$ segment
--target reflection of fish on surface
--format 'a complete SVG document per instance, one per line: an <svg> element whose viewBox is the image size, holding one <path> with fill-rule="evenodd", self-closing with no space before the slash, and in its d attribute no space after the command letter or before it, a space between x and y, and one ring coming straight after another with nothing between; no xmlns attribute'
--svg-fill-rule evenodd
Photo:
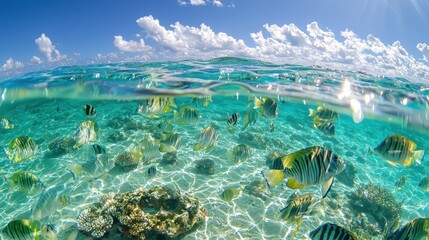
<svg viewBox="0 0 429 240"><path fill-rule="evenodd" d="M200 134L199 140L197 144L195 145L194 150L197 151L206 149L210 148L214 146L218 138L218 136L217 132L214 127L210 126L205 127Z"/></svg>
<svg viewBox="0 0 429 240"><path fill-rule="evenodd" d="M276 118L278 114L278 108L277 101L272 98L262 98L262 100L259 99L255 97L254 100L254 107L255 109L260 108L260 114L268 119L272 120Z"/></svg>
<svg viewBox="0 0 429 240"><path fill-rule="evenodd" d="M199 122L202 117L199 114L195 109L189 106L184 106L180 108L179 111L175 111L174 114L178 119L178 123L182 125L187 124L195 124Z"/></svg>
<svg viewBox="0 0 429 240"><path fill-rule="evenodd" d="M271 187L276 185L286 178L288 177L287 186L293 189L298 189L307 187L313 185L322 184L322 194L323 198L327 195L333 183L335 176L344 170L346 165L342 159L341 159L331 151L319 146L315 146L300 150L296 152L286 155L274 161L281 161L284 168L283 170L270 169L270 170L261 171L268 184Z"/></svg>
<svg viewBox="0 0 429 240"><path fill-rule="evenodd" d="M79 127L76 131L74 135L76 142L75 146L73 147L79 147L94 141L97 137L99 134L99 128L97 123L90 120L86 120L81 123Z"/></svg>
<svg viewBox="0 0 429 240"><path fill-rule="evenodd" d="M9 179L9 181L11 185L10 191L14 190L12 189L18 186L18 190L23 193L27 193L30 195L32 195L39 191L43 190L44 186L43 184L37 176L29 172L25 172L21 171L13 174L12 175Z"/></svg>
<svg viewBox="0 0 429 240"><path fill-rule="evenodd" d="M250 156L252 152L252 150L248 145L244 144L240 144L235 146L234 145L233 149L227 152L227 159L230 160L234 160L235 163L239 163L247 161Z"/></svg>
<svg viewBox="0 0 429 240"><path fill-rule="evenodd" d="M424 157L425 151L423 150L414 150L417 148L417 144L409 139L405 137L398 135L391 135L382 141L374 150L377 154L387 161L391 165L396 167L397 164L400 164L404 166L410 166L415 161L420 164L421 164Z"/></svg>
<svg viewBox="0 0 429 240"><path fill-rule="evenodd" d="M416 218L411 221L398 229L385 239L390 240L405 240L410 239L408 240L427 239L429 236L429 218Z"/></svg>
<svg viewBox="0 0 429 240"><path fill-rule="evenodd" d="M83 152L82 156L88 160L81 164L69 164L68 167L73 175L74 179L82 174L86 179L96 178L102 175L111 170L114 166L114 162L108 155L104 147L98 146L102 149L102 153L97 154L96 151L94 155L89 149L83 149L84 153ZM94 147L96 145L93 145L93 149Z"/></svg>
<svg viewBox="0 0 429 240"><path fill-rule="evenodd" d="M8 223L3 229L1 233L2 239L7 240L56 240L57 238L55 232L51 231L49 228L50 225L44 225L42 226L40 222L36 220L21 219L19 220L13 220Z"/></svg>
<svg viewBox="0 0 429 240"><path fill-rule="evenodd" d="M286 207L280 211L280 218L290 223L296 222L297 226L290 236L292 238L297 234L301 225L303 216L308 215L312 210L315 204L317 203L315 199L313 194L308 194L298 195L294 192L288 199L286 203Z"/></svg>
<svg viewBox="0 0 429 240"><path fill-rule="evenodd" d="M246 129L249 124L255 125L256 122L258 118L258 114L256 110L254 109L249 109L244 112L244 124L242 130Z"/></svg>
<svg viewBox="0 0 429 240"><path fill-rule="evenodd" d="M325 223L309 233L309 237L313 240L321 240L319 239L328 240L335 240L339 239L350 240L357 240L356 236L350 231L346 229L335 224L329 223Z"/></svg>
<svg viewBox="0 0 429 240"><path fill-rule="evenodd" d="M165 134L160 142L159 152L175 152L180 147L181 143L181 138L179 134L177 133L167 133L169 134Z"/></svg>
<svg viewBox="0 0 429 240"><path fill-rule="evenodd" d="M65 187L65 185L58 185L60 186L55 186L44 190L41 194L38 200L32 209L32 219L39 220L49 216L54 212L66 206L70 203L70 198L68 194L70 190Z"/></svg>
<svg viewBox="0 0 429 240"><path fill-rule="evenodd" d="M15 163L20 162L24 160L33 158L38 152L38 146L30 137L26 136L21 136L12 140L6 145L4 149L11 162Z"/></svg>
<svg viewBox="0 0 429 240"><path fill-rule="evenodd" d="M158 115L170 112L172 109L170 108L175 108L177 107L174 101L174 98L159 97L155 97L153 98L147 99L143 101L143 102L139 104L137 111L140 115L151 118L159 118L159 116Z"/></svg>

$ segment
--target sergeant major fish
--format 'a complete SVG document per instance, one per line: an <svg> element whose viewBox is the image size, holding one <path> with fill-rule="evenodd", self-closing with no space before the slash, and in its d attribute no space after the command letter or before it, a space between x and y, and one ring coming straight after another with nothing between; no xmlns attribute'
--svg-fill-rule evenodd
<svg viewBox="0 0 429 240"><path fill-rule="evenodd" d="M310 213L316 203L316 201L313 194L298 195L294 192L288 199L286 203L286 207L280 211L280 218L287 221L288 223L297 222L297 227L292 233L290 237L293 238L298 231L301 225L302 221L302 217Z"/></svg>
<svg viewBox="0 0 429 240"><path fill-rule="evenodd" d="M273 169L261 171L269 186L272 187L279 183L284 179L288 177L287 186L293 189L298 189L307 187L313 185L322 184L322 197L324 198L328 193L333 183L335 175L336 175L343 171L346 165L343 160L332 152L323 147L317 146L306 148L284 156L280 159L284 168L283 170L277 170Z"/></svg>
<svg viewBox="0 0 429 240"><path fill-rule="evenodd" d="M39 197L31 212L32 215L32 219L37 220L43 219L49 216L54 212L66 206L70 203L70 198L67 193L70 190L66 189L64 185L61 185L53 187L44 190Z"/></svg>
<svg viewBox="0 0 429 240"><path fill-rule="evenodd" d="M189 106L184 106L179 109L179 111L175 111L174 115L178 118L178 123L181 124L195 124L199 122L202 117L199 114L195 109Z"/></svg>
<svg viewBox="0 0 429 240"><path fill-rule="evenodd" d="M102 175L111 170L114 166L113 160L109 158L104 148L100 146L104 151L104 153L94 154L84 154L87 159L84 163L80 164L69 164L68 167L73 175L74 179L75 178L83 174L86 179L96 178Z"/></svg>
<svg viewBox="0 0 429 240"><path fill-rule="evenodd" d="M76 131L74 135L75 141L76 139L76 143L73 147L79 147L94 141L97 137L99 133L99 129L98 124L90 120L86 120L81 123L79 127Z"/></svg>
<svg viewBox="0 0 429 240"><path fill-rule="evenodd" d="M420 164L424 158L425 150L415 150L418 145L409 139L399 135L391 135L381 142L374 150L377 154L387 161L391 165L396 167L397 164L400 164L404 166L409 166L415 161Z"/></svg>
<svg viewBox="0 0 429 240"><path fill-rule="evenodd" d="M429 236L429 218L415 218L410 222L401 227L389 236L388 235L387 240L410 240L427 239Z"/></svg>
<svg viewBox="0 0 429 240"><path fill-rule="evenodd" d="M240 144L233 147L232 151L228 151L227 154L227 159L230 160L232 159L236 163L244 162L247 161L250 156L252 152L251 148L247 145L245 144Z"/></svg>
<svg viewBox="0 0 429 240"><path fill-rule="evenodd" d="M206 149L210 148L214 146L218 138L218 136L217 132L214 127L210 126L204 128L200 134L199 140L197 144L195 145L194 150L197 151Z"/></svg>
<svg viewBox="0 0 429 240"><path fill-rule="evenodd" d="M40 180L37 176L29 172L20 171L13 174L9 180L11 184L11 187L10 192L16 186L18 187L19 191L23 193L27 193L31 195L37 192L42 190L44 187L43 183Z"/></svg>
<svg viewBox="0 0 429 240"><path fill-rule="evenodd" d="M2 234L3 239L8 240L57 240L55 233L54 235L51 234L47 235L44 230L46 226L41 227L41 223L39 221L26 219L21 219L19 220L13 220L8 223L3 229Z"/></svg>
<svg viewBox="0 0 429 240"><path fill-rule="evenodd" d="M310 231L309 237L313 240L357 240L356 236L350 231L346 229L335 224L330 223L326 223L322 225L321 225L317 228L311 232Z"/></svg>
<svg viewBox="0 0 429 240"><path fill-rule="evenodd" d="M158 114L162 114L170 112L172 107L175 108L177 107L174 101L174 98L156 97L148 99L139 104L137 111L140 115L151 118L159 118Z"/></svg>
<svg viewBox="0 0 429 240"><path fill-rule="evenodd" d="M331 123L337 120L338 120L339 116L337 112L333 111L322 106L320 106L316 109L318 110L309 109L309 116L314 116L314 122L316 125L316 122L331 122Z"/></svg>
<svg viewBox="0 0 429 240"><path fill-rule="evenodd" d="M12 140L6 145L5 150L5 151L11 162L17 163L27 159L29 159L35 156L38 152L38 146L30 137L26 136L21 136Z"/></svg>
<svg viewBox="0 0 429 240"><path fill-rule="evenodd" d="M266 117L268 119L272 120L276 118L278 114L278 106L276 100L275 100L272 98L263 98L262 101L255 97L254 100L254 108L261 108L260 113L261 115Z"/></svg>
<svg viewBox="0 0 429 240"><path fill-rule="evenodd" d="M234 198L241 192L238 189L234 188L229 188L227 189L226 189L222 192L221 197L224 201L231 202L233 198Z"/></svg>
<svg viewBox="0 0 429 240"><path fill-rule="evenodd" d="M177 133L169 133L165 135L164 134L162 141L161 139L160 144L159 151L162 152L175 152L180 147L181 143L181 138L179 134Z"/></svg>

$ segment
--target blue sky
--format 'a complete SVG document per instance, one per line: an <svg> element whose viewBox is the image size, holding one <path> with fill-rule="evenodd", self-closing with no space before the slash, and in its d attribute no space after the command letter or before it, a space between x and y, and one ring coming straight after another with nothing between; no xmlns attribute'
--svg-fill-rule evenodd
<svg viewBox="0 0 429 240"><path fill-rule="evenodd" d="M22 73L29 69L34 69L59 65L128 60L138 60L143 61L188 58L209 58L225 55L268 59L283 62L306 64L317 64L349 69L360 66L366 71L365 64L372 66L376 63L380 70L398 68L398 72L407 72L406 76L428 76L422 72L428 70L429 48L429 0L299 0L144 0L76 0L72 1L44 0L39 1L23 0L0 0L0 75L10 75ZM391 74L397 73L386 71Z"/></svg>

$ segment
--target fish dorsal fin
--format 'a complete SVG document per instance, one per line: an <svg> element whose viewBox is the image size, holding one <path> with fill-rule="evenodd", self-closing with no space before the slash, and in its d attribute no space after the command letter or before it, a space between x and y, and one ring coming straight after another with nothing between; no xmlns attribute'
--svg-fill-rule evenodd
<svg viewBox="0 0 429 240"><path fill-rule="evenodd" d="M326 196L329 192L331 188L334 181L334 177L329 178L327 181L326 181L323 183L322 188L322 198L325 198Z"/></svg>
<svg viewBox="0 0 429 240"><path fill-rule="evenodd" d="M288 155L281 157L282 164L284 168L288 168L289 169L291 168L295 159L295 155L289 154L291 155Z"/></svg>
<svg viewBox="0 0 429 240"><path fill-rule="evenodd" d="M296 180L292 178L289 178L286 185L290 188L295 189L301 189L306 187L309 185L304 185L300 183Z"/></svg>

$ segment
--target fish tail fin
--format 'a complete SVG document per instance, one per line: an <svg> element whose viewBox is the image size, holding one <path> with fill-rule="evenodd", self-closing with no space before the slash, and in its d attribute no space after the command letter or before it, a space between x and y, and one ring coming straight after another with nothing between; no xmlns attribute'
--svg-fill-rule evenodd
<svg viewBox="0 0 429 240"><path fill-rule="evenodd" d="M270 188L273 187L283 181L285 177L284 174L283 170L275 170L269 169L271 170L264 170L261 172L267 183Z"/></svg>
<svg viewBox="0 0 429 240"><path fill-rule="evenodd" d="M309 117L314 116L316 115L317 111L313 110L314 109L309 109L309 116L308 114Z"/></svg>
<svg viewBox="0 0 429 240"><path fill-rule="evenodd" d="M331 178L327 180L327 181L323 183L322 188L322 198L325 198L326 196L329 192L331 188L334 181L334 177L331 177Z"/></svg>
<svg viewBox="0 0 429 240"><path fill-rule="evenodd" d="M83 169L82 165L78 164L69 164L68 167L70 170L74 178L75 178L80 175L83 170Z"/></svg>
<svg viewBox="0 0 429 240"><path fill-rule="evenodd" d="M416 150L418 151L413 151L413 157L417 163L421 164L425 154L425 151L423 150Z"/></svg>
<svg viewBox="0 0 429 240"><path fill-rule="evenodd" d="M261 100L256 97L254 99L254 109L259 108L261 107L263 103L262 102Z"/></svg>

